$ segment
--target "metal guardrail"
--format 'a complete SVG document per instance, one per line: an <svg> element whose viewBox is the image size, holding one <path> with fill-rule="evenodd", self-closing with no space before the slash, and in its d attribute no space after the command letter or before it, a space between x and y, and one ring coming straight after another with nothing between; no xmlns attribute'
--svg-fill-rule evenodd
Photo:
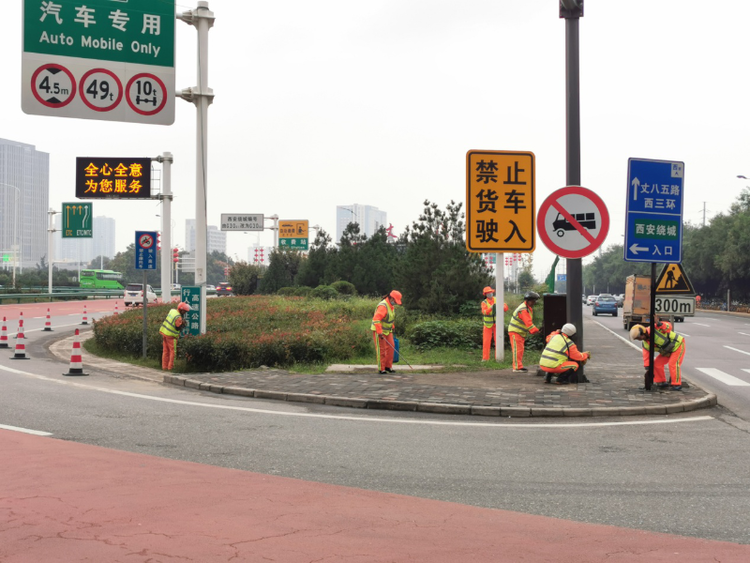
<svg viewBox="0 0 750 563"><path fill-rule="evenodd" d="M76 288L53 288L53 293L38 291L30 288L25 291L23 290L19 293L10 293L0 289L0 305L5 303L38 302L51 302L57 300L72 300L76 299L101 298L112 299L110 298L122 299L124 296L124 290L91 290ZM181 296L180 290L171 290L171 296ZM215 290L208 290L206 295L212 295L216 293ZM157 295L162 294L157 289Z"/></svg>

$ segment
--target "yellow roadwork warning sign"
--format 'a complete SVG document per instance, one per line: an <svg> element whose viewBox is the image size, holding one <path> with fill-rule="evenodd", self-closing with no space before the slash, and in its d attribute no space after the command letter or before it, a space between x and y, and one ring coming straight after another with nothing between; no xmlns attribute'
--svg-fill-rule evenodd
<svg viewBox="0 0 750 563"><path fill-rule="evenodd" d="M533 252L535 245L535 155L530 152L473 150L467 152L467 190L466 194L467 228L466 246L470 252Z"/></svg>
<svg viewBox="0 0 750 563"><path fill-rule="evenodd" d="M679 263L666 264L656 281L656 293L679 294L695 294L695 291L689 279Z"/></svg>

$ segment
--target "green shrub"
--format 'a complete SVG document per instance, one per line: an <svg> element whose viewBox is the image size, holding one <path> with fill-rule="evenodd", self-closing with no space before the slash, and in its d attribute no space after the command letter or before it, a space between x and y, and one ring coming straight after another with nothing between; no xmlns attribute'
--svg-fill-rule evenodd
<svg viewBox="0 0 750 563"><path fill-rule="evenodd" d="M428 321L417 324L408 331L407 336L412 344L421 350L444 347L464 349L475 348L482 345L482 323L468 320L442 320L440 321Z"/></svg>
<svg viewBox="0 0 750 563"><path fill-rule="evenodd" d="M278 289L276 293L277 295L288 296L293 296L299 288L293 287L283 287L279 289Z"/></svg>
<svg viewBox="0 0 750 563"><path fill-rule="evenodd" d="M301 286L294 289L293 295L299 297L305 297L309 296L312 290L312 288L305 286Z"/></svg>
<svg viewBox="0 0 750 563"><path fill-rule="evenodd" d="M338 293L342 295L352 295L352 296L357 294L356 287L351 282L340 280L333 283L329 285Z"/></svg>
<svg viewBox="0 0 750 563"><path fill-rule="evenodd" d="M310 292L310 297L317 299L326 300L330 300L338 298L338 293L335 289L330 286L323 285L319 285Z"/></svg>
<svg viewBox="0 0 750 563"><path fill-rule="evenodd" d="M372 300L356 298L347 301L275 296L249 296L230 299L212 299L207 301L207 333L199 336L184 336L177 345L178 369L214 372L256 368L262 365L273 367L287 367L297 363L317 363L343 361L371 354L371 342L368 328L374 305ZM132 310L117 316L109 316L94 323L94 335L97 345L113 353L140 357L142 353L143 323L141 310ZM159 330L172 305L148 306L148 357L157 360L161 357L162 348Z"/></svg>

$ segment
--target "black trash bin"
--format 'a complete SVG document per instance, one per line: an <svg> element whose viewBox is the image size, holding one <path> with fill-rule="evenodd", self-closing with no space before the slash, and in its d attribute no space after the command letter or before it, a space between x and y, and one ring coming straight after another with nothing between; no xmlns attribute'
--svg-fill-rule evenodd
<svg viewBox="0 0 750 563"><path fill-rule="evenodd" d="M543 324L542 331L545 339L553 331L561 329L563 325L567 322L566 294L551 294L547 293L543 295Z"/></svg>

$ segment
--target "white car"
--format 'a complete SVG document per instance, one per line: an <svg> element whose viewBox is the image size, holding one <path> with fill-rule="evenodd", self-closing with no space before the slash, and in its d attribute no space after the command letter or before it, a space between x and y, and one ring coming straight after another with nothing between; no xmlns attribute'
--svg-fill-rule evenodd
<svg viewBox="0 0 750 563"><path fill-rule="evenodd" d="M589 295L586 302L586 305L590 306L591 305L596 301L597 295Z"/></svg>
<svg viewBox="0 0 750 563"><path fill-rule="evenodd" d="M125 289L123 300L125 306L140 306L143 302L143 284L133 283L128 283ZM147 285L147 294L146 296L148 304L155 303L157 300L157 296L153 289L150 285Z"/></svg>

